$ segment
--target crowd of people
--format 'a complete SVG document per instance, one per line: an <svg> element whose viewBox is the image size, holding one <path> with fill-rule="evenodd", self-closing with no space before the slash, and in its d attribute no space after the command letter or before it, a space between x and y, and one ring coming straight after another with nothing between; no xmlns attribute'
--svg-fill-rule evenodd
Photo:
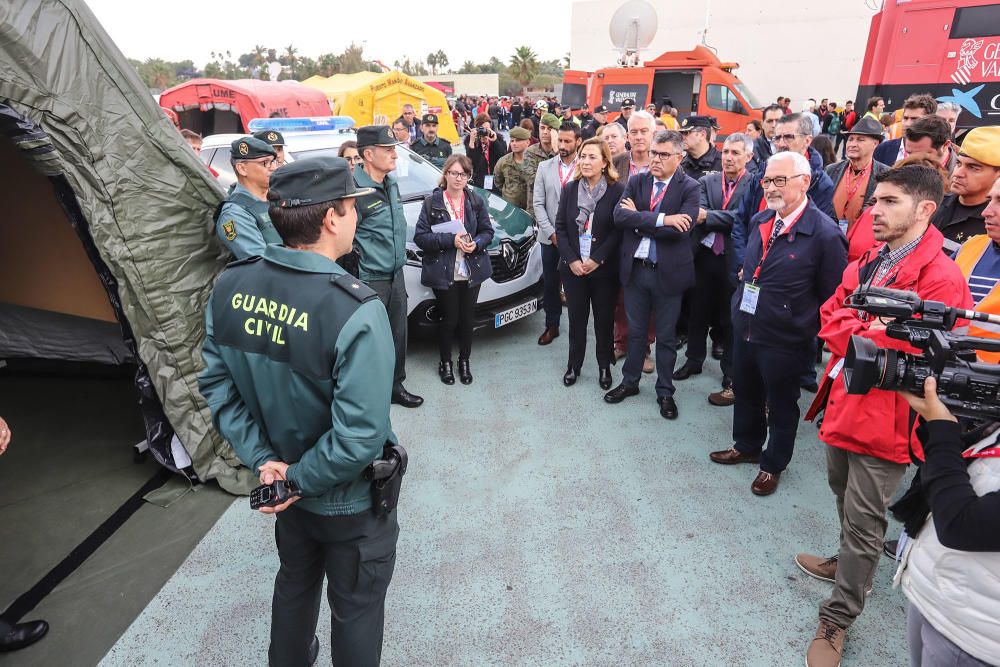
<svg viewBox="0 0 1000 667"><path fill-rule="evenodd" d="M833 583L833 593L819 607L818 629L805 658L810 667L839 666L847 630L863 610L885 539L888 504L910 463L922 466L914 489L935 520L910 522L897 547L903 589L910 601L910 643L914 665L940 664L934 656L951 654L971 665L990 664L1000 653L997 636L976 631L975 618L995 618L995 602L950 596L948 558L970 563L998 590L997 433L960 430L927 381L923 397L876 389L864 395L847 394L841 379L850 338L859 335L887 348L915 352L908 344L887 335L886 324L844 304L857 289L888 287L916 292L920 298L1000 315L1000 127L976 127L956 143L953 111L926 95L912 95L900 106L898 125L884 123L882 99L869 99L862 114L823 99L792 114L786 97L764 109L761 118L718 144L718 123L710 116L677 117L669 104L649 111L626 99L614 121L606 109L553 109L549 100L458 99L454 112L475 116L464 127L464 156L436 137L438 117L405 108L393 125L363 127L340 154L350 160L282 166L269 136L238 138L230 150L239 184L216 220L219 237L241 261L220 278L210 311L203 387L218 428L262 478L293 481L313 513L341 518L367 509L343 483L389 439L388 403L417 408L424 399L405 390L406 296L402 278L406 225L394 176L397 145L406 143L442 168L440 184L423 202L413 241L422 249L422 283L433 289L441 312L439 378L454 385L453 340L458 337L458 379L472 384L472 315L480 287L492 274L487 249L494 237L485 202L470 184L495 192L533 217L541 245L544 327L536 343L549 346L560 334L564 294L569 341L563 385L573 388L585 375L589 320L593 314L596 378L609 405L639 396L642 375L655 373L655 407L664 419L678 419L677 385L702 372L709 357L720 362L721 384L707 402L733 409L731 446L707 454L714 464L755 466L750 492L761 497L774 494L794 454L802 389L816 394L806 418L818 421L841 530L834 555L798 554L793 560L807 575ZM258 329L234 330L227 310L280 279L279 270L292 270L308 295L313 274L322 274L345 313L318 328L326 349L344 352L310 361L296 355L293 339L281 350ZM286 571L285 542L302 543L309 521L282 519L293 500L278 510L282 570L274 593L290 616L315 623L316 610L290 609L285 592L319 584ZM258 404L263 387L298 364L314 369L290 385L310 401ZM380 615L398 527L385 517L370 525L385 563L373 604ZM277 623L272 630L272 652L302 655L310 636ZM292 412L311 426L291 443L276 444L269 435ZM366 368L366 390L351 386L360 349L379 357L379 368ZM335 622L336 627L380 644L381 628ZM333 527L318 543L356 544L361 535ZM317 349L297 325L284 329L303 350ZM333 402L333 431L326 420L304 416ZM1000 327L977 323L975 335L1000 339ZM298 309L320 319L321 295ZM975 463L964 471L961 451L971 444ZM911 409L922 417L919 442L912 432ZM271 300L262 308L281 313L284 302ZM985 364L1000 361L998 353L981 352ZM617 387L611 368L624 359Z"/></svg>

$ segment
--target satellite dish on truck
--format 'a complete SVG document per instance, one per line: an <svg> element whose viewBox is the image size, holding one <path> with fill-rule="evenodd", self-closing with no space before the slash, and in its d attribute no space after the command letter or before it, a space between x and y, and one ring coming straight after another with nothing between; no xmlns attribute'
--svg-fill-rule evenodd
<svg viewBox="0 0 1000 667"><path fill-rule="evenodd" d="M625 67L636 67L640 65L639 51L648 47L657 32L658 22L656 11L652 5L644 0L631 0L619 8L612 17L609 27L609 32L612 43L619 52L618 65Z"/></svg>

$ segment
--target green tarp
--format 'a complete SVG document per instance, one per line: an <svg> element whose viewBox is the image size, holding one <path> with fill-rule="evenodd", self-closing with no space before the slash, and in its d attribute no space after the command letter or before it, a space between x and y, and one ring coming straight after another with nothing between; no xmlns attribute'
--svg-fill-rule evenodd
<svg viewBox="0 0 1000 667"><path fill-rule="evenodd" d="M22 0L0 3L0 102L5 108L4 132L34 167L51 179L59 200L86 247L92 239L91 258L108 289L127 340L130 329L140 359L169 424L157 422L143 409L156 457L170 466L169 430L171 426L193 462L193 469L202 482L214 478L228 491L245 492L255 480L239 463L230 447L212 430L209 412L197 388L204 310L213 281L228 259L212 234L211 215L224 193L171 124L134 71L82 1Z"/></svg>

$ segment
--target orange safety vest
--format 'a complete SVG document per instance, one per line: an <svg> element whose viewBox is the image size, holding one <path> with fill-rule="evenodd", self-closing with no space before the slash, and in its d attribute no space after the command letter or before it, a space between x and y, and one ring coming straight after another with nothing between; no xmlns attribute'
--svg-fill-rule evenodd
<svg viewBox="0 0 1000 667"><path fill-rule="evenodd" d="M967 281L984 253L988 250L991 242L990 238L986 234L974 236L964 243L954 259ZM975 308L976 311L988 313L992 315L1000 315L1000 282L985 296ZM983 338L1000 339L1000 326L990 323L973 321L969 326L969 335ZM981 362L1000 363L1000 352L980 351L976 352Z"/></svg>

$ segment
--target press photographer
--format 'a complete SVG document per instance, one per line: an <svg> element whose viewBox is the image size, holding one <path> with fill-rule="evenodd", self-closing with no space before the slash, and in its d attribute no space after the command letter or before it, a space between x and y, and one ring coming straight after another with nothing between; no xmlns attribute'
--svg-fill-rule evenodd
<svg viewBox="0 0 1000 667"><path fill-rule="evenodd" d="M905 522L906 534L915 536L904 545L896 580L910 602L908 613L908 643L912 667L934 667L940 665L995 666L1000 658L1000 444L1000 422L993 421L963 434L954 416L939 398L937 382L932 376L925 381L923 396L901 393L923 422L917 431L926 458L909 492L892 508L896 517Z"/></svg>
<svg viewBox="0 0 1000 667"><path fill-rule="evenodd" d="M873 230L876 240L885 244L876 253L868 253L846 268L836 293L820 308L821 337L832 352L822 386L807 416L808 420L825 406L825 414L819 436L827 445L828 482L835 495L841 535L837 555L828 558L806 554L796 555L796 564L809 575L835 584L832 596L820 605L818 630L807 652L807 664L811 667L836 667L840 662L846 630L863 610L866 592L870 589L887 527L886 508L909 462L909 405L897 392L875 389L863 395L848 395L840 374L852 335L869 339L879 347L920 353L906 342L888 337L884 323L867 313L845 305L845 300L862 285L914 291L920 298L971 308L969 289L958 267L942 252L943 236L929 221L943 197L943 183L935 170L920 166L904 166L879 175L873 197Z"/></svg>
<svg viewBox="0 0 1000 667"><path fill-rule="evenodd" d="M507 152L507 146L503 139L492 129L492 124L488 114L478 114L473 123L473 127L465 139L466 154L473 163L473 176L471 185L492 191L493 185L492 181L497 161Z"/></svg>

